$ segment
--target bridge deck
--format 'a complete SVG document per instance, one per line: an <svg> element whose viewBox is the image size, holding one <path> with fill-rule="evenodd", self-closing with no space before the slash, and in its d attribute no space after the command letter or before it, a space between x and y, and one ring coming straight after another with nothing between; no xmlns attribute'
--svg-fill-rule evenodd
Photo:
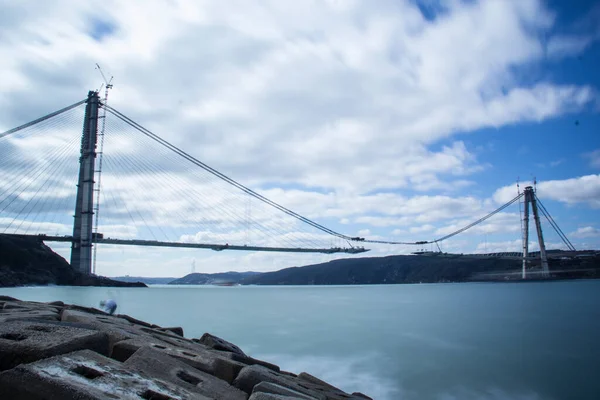
<svg viewBox="0 0 600 400"><path fill-rule="evenodd" d="M127 245L138 246L170 247L177 248L195 248L208 249L216 251L229 250L257 251L274 252L311 253L323 253L327 254L340 253L344 253L355 254L370 251L362 247L341 248L337 247L331 248L296 248L274 247L252 246L243 245L213 244L189 243L148 240L131 240L108 238L98 238L93 240L94 243L101 244ZM73 242L73 236L33 235L12 235L23 237L34 237L43 241L58 242Z"/></svg>

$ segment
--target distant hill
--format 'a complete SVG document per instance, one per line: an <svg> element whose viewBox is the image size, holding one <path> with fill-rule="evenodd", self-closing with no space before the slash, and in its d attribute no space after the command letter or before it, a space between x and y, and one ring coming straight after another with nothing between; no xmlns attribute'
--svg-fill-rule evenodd
<svg viewBox="0 0 600 400"><path fill-rule="evenodd" d="M211 274L199 273L195 273L189 274L181 278L173 280L168 284L180 285L184 284L197 285L222 284L233 283L240 283L245 279L262 274L258 272L225 272L223 273L215 273Z"/></svg>
<svg viewBox="0 0 600 400"><path fill-rule="evenodd" d="M117 281L126 282L142 282L146 284L167 284L174 280L179 279L174 277L143 277L123 276L110 278Z"/></svg>
<svg viewBox="0 0 600 400"><path fill-rule="evenodd" d="M306 266L289 268L248 277L241 281L242 284L271 285L336 285L359 284L381 284L455 282L514 279L520 277L521 260L516 259L452 255L437 255L433 256L417 255L398 255L383 257L339 259L325 263ZM555 259L550 261L551 274L559 278L600 278L600 256L584 260L573 260L567 261Z"/></svg>
<svg viewBox="0 0 600 400"><path fill-rule="evenodd" d="M475 255L436 254L434 255L403 255L380 257L339 259L324 263L300 267L288 268L273 272L260 273L256 272L230 272L210 274L194 273L172 281L170 284L192 284L199 285L233 283L245 285L337 285L370 284L431 283L444 282L493 281L503 281L509 279L520 279L522 261L517 258L488 257ZM550 271L554 278L562 279L583 278L600 278L600 254L592 257L565 259L556 258L549 260ZM534 276L539 267L534 265L529 273L530 278Z"/></svg>

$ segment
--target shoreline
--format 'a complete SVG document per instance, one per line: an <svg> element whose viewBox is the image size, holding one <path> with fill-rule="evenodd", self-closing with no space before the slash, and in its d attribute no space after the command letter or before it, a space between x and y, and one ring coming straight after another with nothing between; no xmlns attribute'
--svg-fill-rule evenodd
<svg viewBox="0 0 600 400"><path fill-rule="evenodd" d="M51 284L41 285L37 284L13 286L0 286L0 289L44 288L52 287L79 288L138 289L145 289L153 287L174 288L219 288L228 289L234 287L261 287L265 288L288 287L354 287L393 286L418 285L467 284L509 284L516 283L520 284L533 283L550 283L554 282L585 281L593 281L600 280L600 276L596 277L564 277L531 279L489 280L448 281L444 282L416 282L394 283L368 283L346 284L244 284L229 286L206 284L166 284L162 283L156 284L145 284L145 286L104 286L82 285L61 285ZM110 276L109 279L114 279Z"/></svg>

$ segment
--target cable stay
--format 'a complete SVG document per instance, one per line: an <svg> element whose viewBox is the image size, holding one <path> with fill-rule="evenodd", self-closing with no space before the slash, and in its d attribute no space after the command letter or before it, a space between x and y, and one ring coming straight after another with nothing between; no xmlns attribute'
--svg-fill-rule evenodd
<svg viewBox="0 0 600 400"><path fill-rule="evenodd" d="M410 245L417 245L437 243L441 242L459 234L483 222L511 205L520 199L524 194L520 194L514 198L510 201L483 217L469 224L464 227L453 232L440 238L433 240L428 241L406 242L389 241L377 240L364 240L365 243L391 244Z"/></svg>
<svg viewBox="0 0 600 400"><path fill-rule="evenodd" d="M255 245L182 243L188 241L178 232L163 232L174 228L157 222L152 216L147 221L138 207L129 208L118 190L105 192L105 185L100 186L102 166L101 157L96 177L98 184L94 211L97 216L101 202L101 190L105 202L112 199L115 208L107 207L103 218L114 221L126 214L138 226L151 234L154 240L144 240L140 238L133 240L103 238L99 231L98 218L94 222L94 243L126 244L135 242L139 245L157 246L209 248L215 250L246 250L319 252L324 253L340 252L355 253L366 251L362 246L353 247L351 242L393 245L414 245L435 244L440 252L442 242L462 233L484 222L519 201L519 213L521 217L521 200L526 194L521 193L503 205L461 228L433 240L415 241L373 240L345 235L299 214L251 189L199 160L180 148L165 140L107 104L108 89L113 85L102 74L106 85L106 93L101 106L104 112L102 124L100 154L104 153L102 146L106 125L106 113L113 115L119 122L144 135L135 135L137 141L160 144L161 153L178 160L179 166L189 166L188 161L211 175L195 170L202 184L208 180L219 183L237 201L241 198L245 201L258 200L260 207L270 210L275 209L304 224L302 228L306 232L291 232L295 237L277 226L252 222L258 226L255 231L267 239L277 238L288 247L259 243ZM68 192L58 195L51 195L55 184L66 185L58 180L64 175L76 175L76 150L78 146L78 138L73 138L61 145L51 148L31 166L23 159L11 158L18 149L7 151L3 162L15 167L5 180L8 184L0 189L0 212L10 214L12 221L8 220L2 230L18 233L34 231L46 235L45 228L49 221L36 222L41 214L49 214L53 219L51 224L65 225L65 217L59 211L70 206L73 194ZM128 177L135 175L145 187L153 187L152 174L168 173L139 154L129 154L120 158L111 156L105 160L111 182L118 181L125 182ZM53 129L62 129L75 121L68 114L56 120L51 119L87 103L85 99L0 134L0 139L24 130L20 135L29 135L30 131L24 129L39 125L30 132L46 133ZM204 224L215 227L224 220L238 224L243 220L240 210L235 209L235 203L224 203L221 209L215 210L198 206L192 211L209 210L201 217ZM576 249L536 195L534 194L541 212L569 250ZM174 193L180 187L185 187L190 196L203 197L195 187L187 187L185 179L175 175L164 179L160 182L170 186ZM325 237L325 233L329 239L340 239L347 242L351 249L332 247L305 248L308 242L312 245ZM194 214L188 210L171 210L172 216L179 216L182 221L190 221L189 214ZM206 229L217 237L226 238L227 232ZM246 231L251 226L248 215L250 203L246 202ZM60 241L69 241L69 236L49 236ZM314 232L309 226L319 231L318 236L309 236ZM154 236L153 229L162 235L165 239ZM22 179L25 173L29 179ZM305 245L296 246L300 241ZM140 219L135 222L134 215Z"/></svg>
<svg viewBox="0 0 600 400"><path fill-rule="evenodd" d="M577 251L573 245L558 225L542 203L537 195L536 196L537 203L542 213L556 232L568 249L572 251Z"/></svg>
<svg viewBox="0 0 600 400"><path fill-rule="evenodd" d="M83 104L88 100L85 99L59 110L22 125L4 132L0 133L0 138L4 137L22 130L26 128L30 127L66 112L77 107L78 106Z"/></svg>
<svg viewBox="0 0 600 400"><path fill-rule="evenodd" d="M105 106L108 111L116 117L137 130L141 133L155 141L201 168L215 176L239 189L249 195L283 212L288 215L293 217L327 234L349 241L364 241L362 238L352 237L339 233L298 214L291 210L267 198L227 176L204 163L172 144L161 138L123 114L109 106Z"/></svg>

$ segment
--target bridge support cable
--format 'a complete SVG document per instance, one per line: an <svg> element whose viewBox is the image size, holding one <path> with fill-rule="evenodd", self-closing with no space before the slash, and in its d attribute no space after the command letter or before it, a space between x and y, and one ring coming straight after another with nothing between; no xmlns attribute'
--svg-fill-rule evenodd
<svg viewBox="0 0 600 400"><path fill-rule="evenodd" d="M123 197L118 190L110 190L110 184L106 184L103 192L109 194L113 199L117 208L120 207L124 208L137 230L140 225L138 221L134 216L135 214L141 221L141 223L154 239L159 240L151 226L153 226L160 231L160 234L167 240L168 236L161 225L155 221L151 221L147 218L144 217L138 206L131 209L127 205L127 201L124 200ZM121 159L116 159L114 160L109 157L105 157L104 161L106 166L104 174L106 178L112 177L118 180L126 181L128 177L127 174L127 167ZM153 185L142 178L144 176L140 171L137 179L141 179L145 186L149 188L153 187ZM117 197L119 199L119 203L115 202Z"/></svg>
<svg viewBox="0 0 600 400"><path fill-rule="evenodd" d="M495 210L483 217L466 226L447 235L437 239L432 242L441 242L459 234L485 221L491 217L502 211L516 202L521 198L521 195L518 195L510 201Z"/></svg>
<svg viewBox="0 0 600 400"><path fill-rule="evenodd" d="M52 134L56 132L65 130L73 121L74 116L72 112L60 118L57 118L43 122L35 126L35 129L21 130L18 134L8 137L0 138L0 169L4 170L9 170L11 175L18 181L21 181L25 175L29 175L31 171L34 161L42 161L47 159L50 151L46 145L43 153L40 152L36 153L31 151L32 141L37 140L37 138L48 135L53 140L49 143L54 143L58 140ZM3 182L6 182L6 176L3 176ZM68 140L64 137L64 141Z"/></svg>
<svg viewBox="0 0 600 400"><path fill-rule="evenodd" d="M555 221L536 195L536 199L540 210L545 217L561 239L568 249L572 251L577 251L573 245Z"/></svg>
<svg viewBox="0 0 600 400"><path fill-rule="evenodd" d="M124 157L115 157L112 152L106 155L107 168L105 173L109 175L113 174L122 181L126 181L128 174L135 175L137 181L144 187L151 188L160 185L161 189L168 189L168 191L174 193L185 187L185 192L180 195L190 194L196 190L189 186L189 182L185 182L176 174L165 173L157 163L142 155L150 153L154 155L154 160L159 159L164 160L163 155L144 147L144 143L139 136L132 135L132 144L136 147L137 151ZM190 210L186 210L188 215L183 214L181 210L176 208L169 211L171 222L175 222L172 217L177 216L179 221L190 221L197 213ZM162 227L166 224L154 220L150 221L160 230L163 237L168 241L169 237ZM217 211L211 210L214 220L218 218ZM197 198L206 196L201 193L196 193ZM227 209L218 211L227 214ZM110 185L104 190L110 192ZM113 126L108 129L112 131ZM143 203L147 203L145 198ZM150 226L146 226L150 231ZM178 160L184 161L177 157Z"/></svg>
<svg viewBox="0 0 600 400"><path fill-rule="evenodd" d="M104 189L102 192L102 197L104 198L104 202L107 203L108 202L107 198L109 195L113 202L114 210L119 210L119 208L123 208L136 229L137 230L140 224L138 222L134 217L131 210L127 207L127 203L121 197L117 191L115 196L115 192ZM154 240L158 240L153 231L142 216L141 219L144 226ZM110 222L112 217L107 217L109 218L104 218L104 220ZM119 202L117 202L117 197L119 198ZM95 239L95 243L97 243L97 239ZM110 212L114 214L114 211Z"/></svg>
<svg viewBox="0 0 600 400"><path fill-rule="evenodd" d="M16 229L18 231L26 220L27 221L33 209L39 207L39 202L45 200L44 204L48 202L49 195L48 189L52 187L54 192L57 188L52 186L57 183L56 176L60 176L70 164L73 160L66 156L74 151L76 147L77 141L76 138L71 145L63 148L58 152L52 154L54 161L48 169L48 163L43 163L39 169L33 173L29 181L23 179L20 184L15 187L13 191L3 198L0 204L5 203L0 210L0 214L9 213L14 214L13 220L4 228L3 233L10 233L10 230L19 219L21 221ZM41 193L43 188L47 189Z"/></svg>
<svg viewBox="0 0 600 400"><path fill-rule="evenodd" d="M11 171L9 166L4 165L0 166L0 170L6 170L5 175L12 175L12 180L8 180L6 188L0 194L0 213L9 212L14 213L18 216L23 212L33 199L31 192L38 194L42 188L49 182L56 184L61 182L62 178L68 176L64 171L69 169L67 168L61 169L58 167L63 165L68 166L70 162L75 162L76 158L72 156L76 153L78 137L74 136L70 143L61 143L50 150L29 161L26 165L29 167L26 171L19 168L15 171ZM28 197L30 198L23 207L19 208L19 203L23 202ZM64 188L64 185L57 185L59 190ZM28 151L27 146L21 152ZM38 198L35 200L39 201L42 199Z"/></svg>
<svg viewBox="0 0 600 400"><path fill-rule="evenodd" d="M201 242L229 244L229 249L238 244L249 247L272 248L311 248L318 252L328 247L341 250L348 245L341 239L320 231L254 198L202 168L191 168L188 160L140 131L129 123L109 112L106 131L106 149L104 153L103 184L102 193L109 196L113 190L122 207L126 201L133 217L132 221L136 227L143 215L148 231L135 232L136 240L141 240L150 233L153 238L169 242ZM107 207L101 223L109 229L99 228L105 237L118 235L114 228L116 224L123 224L113 218L114 212ZM252 201L252 221L249 220L248 202ZM174 231L180 234L168 237ZM337 245L331 244L332 239Z"/></svg>
<svg viewBox="0 0 600 400"><path fill-rule="evenodd" d="M136 129L140 132L192 163L226 182L253 197L319 230L330 235L349 241L356 239L332 230L309 219L298 214L250 189L216 170L187 153L148 130L118 111L107 105L107 110L116 117L120 119Z"/></svg>
<svg viewBox="0 0 600 400"><path fill-rule="evenodd" d="M142 133L184 158L201 168L254 197L278 209L283 212L300 220L324 232L350 241L352 238L334 231L321 225L298 214L274 202L246 187L209 166L198 160L192 156L161 138L156 135L129 118L112 108L108 107L109 111L122 120L138 130Z"/></svg>
<svg viewBox="0 0 600 400"><path fill-rule="evenodd" d="M85 99L59 110L39 118L17 127L4 132L0 133L0 139L4 137L20 131L52 118L71 110L85 103L88 99Z"/></svg>
<svg viewBox="0 0 600 400"><path fill-rule="evenodd" d="M55 210L54 205L60 197L53 195L56 190L56 180L52 177L59 176L64 176L70 165L74 160L70 157L62 157L53 162L49 168L44 172L51 178L42 181L38 188L23 207L17 214L21 221L15 230L19 232L25 223L28 223L25 233L29 232L37 222L39 217L43 212L47 213ZM66 149L70 150L65 153L71 153L76 147L78 141L76 137ZM30 218L33 211L37 210L34 217Z"/></svg>
<svg viewBox="0 0 600 400"><path fill-rule="evenodd" d="M48 165L50 164L49 159L56 160L57 157L63 157L71 150L67 147L56 149L48 154L48 156L39 161L37 167L30 169L27 177L23 176L19 171L5 173L13 175L11 180L6 181L6 188L0 194L0 213L8 211L15 201L22 199L24 194L36 186L40 186L40 181L53 178L49 173Z"/></svg>
<svg viewBox="0 0 600 400"><path fill-rule="evenodd" d="M210 225L209 230L216 238L219 233L219 225L226 221L235 221L239 225L239 218L243 216L241 204L246 202L248 195L237 190L210 174L198 174L190 170L189 162L135 130L135 134L131 135L128 130L133 128L128 124L120 127L117 118L110 118L107 122L107 150L105 156L105 168L103 174L107 179L107 184L103 186L103 193L110 193L116 188L117 195L125 194L129 199L142 207L142 214L146 213L146 221L156 229L161 228L162 237L168 241L179 240L180 234L168 239L166 230L173 232L172 225L184 230L184 225L195 228ZM281 229L275 230L272 226L257 224L256 229L263 232L260 236L264 239L277 237L277 243L284 242L291 247L297 247L301 237L288 238ZM224 190L238 197L239 201L226 197L216 205L214 196L221 197ZM133 152L119 152L116 146L126 140L129 147L137 149ZM186 205L184 207L171 207L172 202ZM210 181L220 183L221 188L210 185ZM223 243L231 241L231 237L223 237ZM306 242L302 245L316 246L316 242L311 243ZM134 213L139 216L140 207L136 207ZM168 216L164 214L163 210L169 210ZM155 240L157 235L151 232ZM146 156L152 154L152 159ZM147 211L152 207L152 212ZM168 223L163 219L168 218Z"/></svg>
<svg viewBox="0 0 600 400"><path fill-rule="evenodd" d="M7 200L6 194L14 193L23 187L33 183L38 178L38 174L47 175L48 166L55 162L57 157L62 157L72 155L63 153L70 150L70 141L79 137L77 130L71 129L80 123L81 116L77 115L80 109L57 118L46 120L29 129L24 129L13 135L0 139L0 170L2 174L2 180L0 184L0 205ZM73 157L76 157L76 153L72 153Z"/></svg>
<svg viewBox="0 0 600 400"><path fill-rule="evenodd" d="M469 229L485 221L508 207L513 204L521 198L524 194L520 194L514 198L510 201L501 206L483 217L469 224L464 227L444 236L437 239L428 241L408 242L389 241L377 240L364 240L365 243L393 244L406 245L418 245L434 243L438 243L464 232Z"/></svg>

